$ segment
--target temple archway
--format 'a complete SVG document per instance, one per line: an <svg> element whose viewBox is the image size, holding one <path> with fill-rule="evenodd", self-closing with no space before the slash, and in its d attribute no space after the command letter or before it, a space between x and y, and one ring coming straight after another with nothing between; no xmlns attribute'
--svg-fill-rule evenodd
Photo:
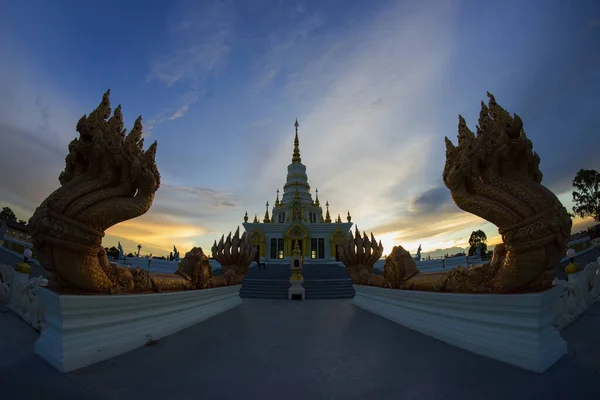
<svg viewBox="0 0 600 400"><path fill-rule="evenodd" d="M336 258L336 260L340 260L339 259L337 248L337 245L342 244L349 238L348 233L339 228L337 228L329 235L330 256Z"/></svg>
<svg viewBox="0 0 600 400"><path fill-rule="evenodd" d="M250 241L251 245L258 247L258 253L260 257L266 257L266 253L267 241L266 236L260 229L256 228L250 234Z"/></svg>
<svg viewBox="0 0 600 400"><path fill-rule="evenodd" d="M284 235L285 245L285 255L292 256L293 244L294 240L298 240L301 248L302 253L303 257L309 254L310 238L310 233L308 229L302 224L297 222L288 228Z"/></svg>

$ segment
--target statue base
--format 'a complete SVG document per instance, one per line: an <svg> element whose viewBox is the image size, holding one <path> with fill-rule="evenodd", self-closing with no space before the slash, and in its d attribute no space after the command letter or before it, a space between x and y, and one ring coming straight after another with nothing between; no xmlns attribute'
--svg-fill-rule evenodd
<svg viewBox="0 0 600 400"><path fill-rule="evenodd" d="M290 280L291 286L288 291L288 299L291 300L299 299L301 300L305 300L305 288L304 290L303 285L304 279L299 279L301 280Z"/></svg>
<svg viewBox="0 0 600 400"><path fill-rule="evenodd" d="M62 295L44 288L40 289L39 294L47 312L41 334L34 347L34 352L61 372L69 372L119 355L167 336L240 305L242 301L239 295L240 285L209 289L145 294L117 295Z"/></svg>
<svg viewBox="0 0 600 400"><path fill-rule="evenodd" d="M555 306L563 291L562 287L556 286L544 292L527 294L462 294L427 292L387 289L358 285L354 285L355 291L354 304L359 307L417 331L463 349L525 369L540 373L549 368L567 353L567 345L554 325L555 317Z"/></svg>

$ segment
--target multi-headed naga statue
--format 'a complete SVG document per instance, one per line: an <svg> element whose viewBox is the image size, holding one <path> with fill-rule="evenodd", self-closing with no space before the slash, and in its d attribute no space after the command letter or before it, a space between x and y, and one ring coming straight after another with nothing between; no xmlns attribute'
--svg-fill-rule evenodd
<svg viewBox="0 0 600 400"><path fill-rule="evenodd" d="M375 263L383 254L383 247L380 241L379 244L371 232L371 240L364 231L362 238L357 227L354 235L350 231L350 236L344 243L338 244L338 250L340 259L345 265L350 276L356 284L368 284L370 279L373 279L372 271Z"/></svg>
<svg viewBox="0 0 600 400"><path fill-rule="evenodd" d="M553 193L541 184L542 174L539 168L540 157L532 150L532 142L526 137L520 117L511 115L497 103L492 95L488 93L489 106L482 102L476 136L467 126L463 118L459 115L458 134L458 146L454 146L446 137L446 162L443 174L444 183L450 189L453 200L462 209L498 225L503 242L495 247L491 261L485 264L457 268L447 272L422 274L401 246L396 246L386 260L384 275L388 286L394 288L431 291L475 293L512 293L542 291L551 288L556 267L564 253L570 234L572 222L565 208Z"/></svg>
<svg viewBox="0 0 600 400"><path fill-rule="evenodd" d="M224 234L218 244L215 240L212 250L212 257L220 263L224 272L224 276L227 284L236 284L241 282L248 271L250 265L256 254L257 248L251 245L249 238L245 231L240 237L239 226L232 237L231 231L225 240Z"/></svg>
<svg viewBox="0 0 600 400"><path fill-rule="evenodd" d="M152 274L144 270L121 267L109 262L102 244L104 231L117 223L140 216L149 210L160 184L160 176L155 163L156 141L144 152L143 145L141 117L137 118L130 133L126 135L120 105L115 109L112 118L109 96L108 90L97 109L80 119L76 127L80 136L70 143L64 171L58 176L61 186L46 198L36 210L29 223L33 243L39 260L48 273L49 287L58 291L71 291L89 293L120 293L207 288L206 266L210 269L208 260L201 249L191 251L175 274Z"/></svg>

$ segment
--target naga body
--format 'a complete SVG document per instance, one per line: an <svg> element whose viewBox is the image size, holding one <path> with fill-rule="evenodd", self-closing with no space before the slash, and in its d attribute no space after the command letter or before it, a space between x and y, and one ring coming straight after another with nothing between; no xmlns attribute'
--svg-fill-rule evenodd
<svg viewBox="0 0 600 400"><path fill-rule="evenodd" d="M412 257L400 246L396 246L386 260L384 270L385 286L392 288L427 291L474 293L515 293L543 291L551 287L557 265L564 253L570 234L572 222L566 209L552 192L541 184L542 174L539 168L540 158L532 149L532 144L523 130L523 121L516 115L512 116L496 102L493 96L488 92L489 106L482 102L476 136L467 126L463 118L459 115L458 136L458 147L446 138L446 162L443 174L443 179L458 207L497 225L503 242L495 247L492 258L488 263L466 267L459 267L447 272L433 273L420 273Z"/></svg>
<svg viewBox="0 0 600 400"><path fill-rule="evenodd" d="M59 178L61 186L46 198L35 211L29 222L30 232L37 257L47 272L50 289L64 292L99 293L126 293L171 290L201 289L211 286L209 261L200 248L195 248L187 254L175 274L156 274L140 269L121 267L109 262L102 244L105 230L116 224L142 215L150 209L160 184L160 175L155 164L156 141L144 152L143 145L141 117L137 118L129 135L123 127L123 118L120 105L116 108L111 118L109 91L103 97L101 104L88 116L83 116L76 125L79 136L70 143L65 168Z"/></svg>

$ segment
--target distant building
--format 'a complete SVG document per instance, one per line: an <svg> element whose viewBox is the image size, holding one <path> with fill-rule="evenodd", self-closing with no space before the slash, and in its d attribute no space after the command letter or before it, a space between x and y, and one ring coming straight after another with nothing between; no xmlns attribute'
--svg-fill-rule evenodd
<svg viewBox="0 0 600 400"><path fill-rule="evenodd" d="M18 222L10 220L0 220L0 240L5 239L12 239L17 240L22 242L31 243L31 237L27 226Z"/></svg>
<svg viewBox="0 0 600 400"><path fill-rule="evenodd" d="M251 242L258 250L256 254L256 260L273 260L290 261L294 244L297 241L305 262L318 262L339 260L337 245L345 241L349 236L349 231L352 226L350 212L346 215L347 222L342 222L340 215L333 221L329 212L329 203L326 203L326 210L324 214L317 192L314 200L311 194L305 167L301 161L298 134L298 124L296 120L296 133L292 161L288 167L287 179L283 189L282 200L279 199L279 190L270 216L268 203L262 223L256 216L253 222L248 222L248 216L246 212L243 225L250 238Z"/></svg>

